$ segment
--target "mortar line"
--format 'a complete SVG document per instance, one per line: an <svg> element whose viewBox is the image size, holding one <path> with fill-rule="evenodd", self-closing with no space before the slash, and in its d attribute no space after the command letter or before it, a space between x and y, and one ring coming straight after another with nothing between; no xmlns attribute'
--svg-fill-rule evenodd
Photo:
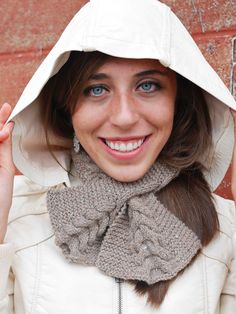
<svg viewBox="0 0 236 314"><path fill-rule="evenodd" d="M210 37L220 37L226 35L232 36L236 36L236 28L232 28L230 29L223 29L219 31L208 31L204 33L199 32L193 33L192 32L192 36L196 39L200 39Z"/></svg>
<svg viewBox="0 0 236 314"><path fill-rule="evenodd" d="M51 47L52 48L47 48L39 50L37 49L18 50L17 50L10 52L0 52L0 59L2 60L6 60L10 58L10 57L17 58L32 57L38 56L38 57L47 55L50 51L53 48Z"/></svg>
<svg viewBox="0 0 236 314"><path fill-rule="evenodd" d="M203 33L205 33L205 28L202 17L201 9L199 7L198 9L195 3L195 0L191 0L191 1L193 8L194 12L198 15L198 18L202 32Z"/></svg>

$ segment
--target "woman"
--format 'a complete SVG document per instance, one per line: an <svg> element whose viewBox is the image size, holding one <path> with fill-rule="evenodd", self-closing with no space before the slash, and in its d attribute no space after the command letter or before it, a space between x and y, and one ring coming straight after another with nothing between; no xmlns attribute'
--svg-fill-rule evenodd
<svg viewBox="0 0 236 314"><path fill-rule="evenodd" d="M208 313L234 313L236 306L235 255L235 235L236 223L234 203L223 199L211 193L221 181L230 163L233 147L233 119L229 108L236 109L236 104L226 87L205 60L184 27L168 7L155 0L136 0L134 9L132 0L93 0L83 7L71 22L56 45L35 74L12 113L9 104L1 108L1 122L15 120L12 145L14 163L26 177L16 177L14 196L10 212L14 168L11 159L11 141L9 137L13 127L12 121L1 127L1 189L1 225L0 270L1 274L0 295L0 313Z"/></svg>

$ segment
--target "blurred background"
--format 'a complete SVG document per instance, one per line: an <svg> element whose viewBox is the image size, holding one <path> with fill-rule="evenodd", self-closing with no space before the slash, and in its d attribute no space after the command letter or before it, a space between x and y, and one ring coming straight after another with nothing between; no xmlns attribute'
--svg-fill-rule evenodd
<svg viewBox="0 0 236 314"><path fill-rule="evenodd" d="M0 104L7 102L14 106L27 83L38 66L43 60L59 37L61 33L70 20L74 15L87 1L83 0L10 0L0 0ZM230 90L232 94L236 97L236 0L230 0L226 1L220 0L166 0L161 2L163 2L170 6L193 36L208 61L214 68ZM227 198L232 198L230 187L230 181L231 173L230 168L216 193Z"/></svg>

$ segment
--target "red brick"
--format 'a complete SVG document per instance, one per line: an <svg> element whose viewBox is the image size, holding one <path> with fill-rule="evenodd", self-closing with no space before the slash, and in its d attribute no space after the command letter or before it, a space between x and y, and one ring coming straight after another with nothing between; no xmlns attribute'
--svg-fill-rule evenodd
<svg viewBox="0 0 236 314"><path fill-rule="evenodd" d="M225 198L229 199L233 199L232 193L231 190L231 168L230 166L222 182L215 192L217 194Z"/></svg>
<svg viewBox="0 0 236 314"><path fill-rule="evenodd" d="M230 82L232 67L232 35L222 35L216 33L210 36L199 37L195 38L198 45L207 60L219 75L226 85L230 88Z"/></svg>
<svg viewBox="0 0 236 314"><path fill-rule="evenodd" d="M221 0L191 0L187 1L175 0L163 0L161 1L172 7L173 11L178 15L190 32L195 33L201 33L234 29L236 29L236 1L234 0L229 1Z"/></svg>
<svg viewBox="0 0 236 314"><path fill-rule="evenodd" d="M201 19L202 21L201 26L201 30L210 31L218 31L232 28L236 29L236 1L234 0L229 1L221 0L208 0L204 1L200 0L196 0L196 6L201 15ZM200 21L200 16L199 19Z"/></svg>
<svg viewBox="0 0 236 314"><path fill-rule="evenodd" d="M0 25L0 40L1 38L0 53L19 50L34 49L38 50L50 47L54 44L63 30L70 20L83 4L87 2L86 0L70 1L72 0L39 0L11 0L13 1L5 0L1 0L0 9L1 22Z"/></svg>
<svg viewBox="0 0 236 314"><path fill-rule="evenodd" d="M172 8L172 9L180 19L189 31L192 32L197 29L199 28L198 14L196 9L192 5L191 1L169 0L162 0L161 2L165 3L166 4Z"/></svg>
<svg viewBox="0 0 236 314"><path fill-rule="evenodd" d="M13 107L21 94L25 86L38 66L40 64L44 57L42 54L32 54L28 55L22 54L24 55L13 55L3 59L0 58L0 76L1 80L0 89L0 106L4 102L9 102Z"/></svg>
<svg viewBox="0 0 236 314"><path fill-rule="evenodd" d="M232 75L231 79L232 89L231 87L232 93L236 100L236 62L233 67Z"/></svg>

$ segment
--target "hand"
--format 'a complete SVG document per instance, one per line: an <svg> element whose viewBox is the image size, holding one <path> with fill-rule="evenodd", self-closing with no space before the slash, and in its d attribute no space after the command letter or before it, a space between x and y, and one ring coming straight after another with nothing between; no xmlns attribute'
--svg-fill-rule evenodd
<svg viewBox="0 0 236 314"><path fill-rule="evenodd" d="M7 227L8 216L12 201L13 185L15 169L12 158L12 151L11 134L15 123L11 122L5 124L12 111L10 104L4 104L0 110L0 243L2 243L4 239Z"/></svg>
<svg viewBox="0 0 236 314"><path fill-rule="evenodd" d="M232 193L235 203L236 201L236 111L231 110L234 118L234 134L235 140L233 156L232 163L232 178L231 185Z"/></svg>

